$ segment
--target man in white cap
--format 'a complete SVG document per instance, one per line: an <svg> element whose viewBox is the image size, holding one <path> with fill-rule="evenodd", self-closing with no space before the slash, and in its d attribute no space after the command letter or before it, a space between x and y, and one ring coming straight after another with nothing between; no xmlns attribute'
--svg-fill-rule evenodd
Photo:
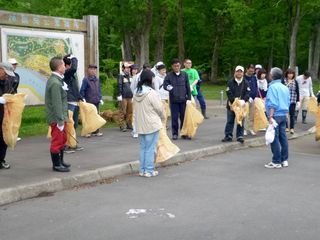
<svg viewBox="0 0 320 240"><path fill-rule="evenodd" d="M2 126L4 114L4 104L6 104L5 98L1 96L6 93L13 93L12 82L9 78L9 77L13 77L15 76L13 67L10 63L4 62L5 63L0 63L0 127L0 169L8 169L11 167L10 166L5 160L7 148L7 144L5 142L3 138Z"/></svg>
<svg viewBox="0 0 320 240"><path fill-rule="evenodd" d="M14 93L17 93L18 85L19 87L20 78L19 74L15 72L18 64L17 60L14 58L9 58L8 61L12 66L14 70L14 74L15 76L13 78L13 85Z"/></svg>
<svg viewBox="0 0 320 240"><path fill-rule="evenodd" d="M231 142L233 137L233 131L234 127L235 115L234 111L232 111L230 106L231 106L235 99L235 98L239 98L241 102L242 106L243 105L249 100L249 96L250 90L249 84L244 78L244 68L241 66L237 66L235 69L234 77L230 80L228 82L226 91L228 99L227 104L227 122L225 128L225 136L223 140L222 138L222 142ZM237 124L236 135L237 141L241 143L244 143L243 134L244 136L244 127Z"/></svg>

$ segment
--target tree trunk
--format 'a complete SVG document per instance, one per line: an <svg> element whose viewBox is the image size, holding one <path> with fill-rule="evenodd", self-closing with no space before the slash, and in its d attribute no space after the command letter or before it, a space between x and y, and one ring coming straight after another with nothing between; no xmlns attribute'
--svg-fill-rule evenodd
<svg viewBox="0 0 320 240"><path fill-rule="evenodd" d="M219 37L217 33L214 40L213 54L212 52L211 72L210 81L211 82L213 83L218 82L218 62L219 48L220 46L219 41Z"/></svg>
<svg viewBox="0 0 320 240"><path fill-rule="evenodd" d="M318 79L319 75L319 70L320 52L320 23L317 23L313 32L314 36L313 39L314 41L312 45L313 47L311 51L312 51L312 60L311 67L308 69L310 70L312 79ZM310 49L309 50L310 52Z"/></svg>
<svg viewBox="0 0 320 240"><path fill-rule="evenodd" d="M183 61L185 57L184 37L184 33L183 26L184 23L183 18L183 6L182 1L184 0L178 0L177 7L177 18L178 16L177 23L177 29L178 47L178 57L180 61Z"/></svg>
<svg viewBox="0 0 320 240"><path fill-rule="evenodd" d="M290 41L289 60L289 67L293 69L295 69L296 65L296 52L297 40L297 36L300 20L300 0L296 0L295 13L293 17L291 30L290 33Z"/></svg>
<svg viewBox="0 0 320 240"><path fill-rule="evenodd" d="M136 29L133 35L133 40L132 44L134 48L135 52L135 61L137 65L141 66L145 63L149 63L149 47L150 31L152 23L152 0L148 0L147 3L147 8L145 12L145 15L144 22L141 23L141 27L140 29ZM144 13L139 13L142 14Z"/></svg>
<svg viewBox="0 0 320 240"><path fill-rule="evenodd" d="M122 57L124 61L131 61L133 59L132 54L131 41L130 34L127 32L125 32L123 37L122 50Z"/></svg>
<svg viewBox="0 0 320 240"><path fill-rule="evenodd" d="M159 26L156 31L157 31L156 43L155 48L155 60L156 62L165 60L164 59L164 39L168 21L168 8L167 4L163 4L160 8L159 19Z"/></svg>

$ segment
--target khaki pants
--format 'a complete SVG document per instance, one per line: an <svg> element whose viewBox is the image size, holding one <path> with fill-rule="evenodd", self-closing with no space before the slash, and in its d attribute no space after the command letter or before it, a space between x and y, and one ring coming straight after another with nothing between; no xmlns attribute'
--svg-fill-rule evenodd
<svg viewBox="0 0 320 240"><path fill-rule="evenodd" d="M133 111L132 102L132 98L124 98L126 99L122 99L121 104L121 109L125 117L125 120L128 126L132 127L132 117Z"/></svg>
<svg viewBox="0 0 320 240"><path fill-rule="evenodd" d="M310 99L310 97L306 96L300 96L301 108L301 110L307 110L309 101Z"/></svg>

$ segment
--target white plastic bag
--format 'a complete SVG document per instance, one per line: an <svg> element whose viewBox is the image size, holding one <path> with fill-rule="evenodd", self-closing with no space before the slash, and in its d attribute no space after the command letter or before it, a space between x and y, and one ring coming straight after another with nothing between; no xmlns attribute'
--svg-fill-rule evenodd
<svg viewBox="0 0 320 240"><path fill-rule="evenodd" d="M272 124L269 123L268 127L265 134L266 145L267 145L271 144L274 140L275 136L275 129L278 125L274 119L272 119Z"/></svg>

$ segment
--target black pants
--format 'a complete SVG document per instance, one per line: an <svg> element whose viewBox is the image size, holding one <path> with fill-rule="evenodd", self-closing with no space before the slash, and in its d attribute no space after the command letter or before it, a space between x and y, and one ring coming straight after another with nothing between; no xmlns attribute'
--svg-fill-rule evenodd
<svg viewBox="0 0 320 240"><path fill-rule="evenodd" d="M178 136L179 123L178 120L180 116L180 128L181 130L184 120L184 118L186 106L186 102L182 102L184 103L170 103L171 116L172 126L172 134L173 136L176 135Z"/></svg>
<svg viewBox="0 0 320 240"><path fill-rule="evenodd" d="M233 132L235 121L235 113L229 109L227 109L227 122L225 128L225 137L233 139ZM241 127L238 123L236 129L236 139L243 138L244 132L243 121Z"/></svg>
<svg viewBox="0 0 320 240"><path fill-rule="evenodd" d="M0 162L3 162L5 159L7 148L7 144L4 142L2 130L0 130Z"/></svg>
<svg viewBox="0 0 320 240"><path fill-rule="evenodd" d="M289 124L287 124L287 126L289 125L290 127L290 129L294 129L295 121L295 113L296 103L291 103L289 107Z"/></svg>

